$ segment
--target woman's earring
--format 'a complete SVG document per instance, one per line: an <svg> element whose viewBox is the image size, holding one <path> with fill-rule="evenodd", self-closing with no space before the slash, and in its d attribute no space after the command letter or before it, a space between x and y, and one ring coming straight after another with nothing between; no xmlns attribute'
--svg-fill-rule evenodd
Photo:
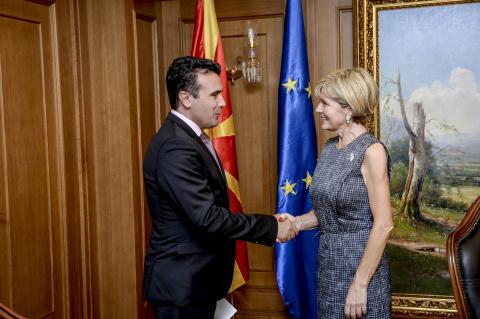
<svg viewBox="0 0 480 319"><path fill-rule="evenodd" d="M352 117L348 116L346 118L346 124L350 124L351 122L351 118Z"/></svg>

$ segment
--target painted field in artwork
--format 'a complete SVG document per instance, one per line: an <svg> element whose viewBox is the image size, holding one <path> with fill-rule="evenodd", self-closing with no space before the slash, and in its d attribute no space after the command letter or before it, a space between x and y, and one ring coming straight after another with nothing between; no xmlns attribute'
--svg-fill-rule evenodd
<svg viewBox="0 0 480 319"><path fill-rule="evenodd" d="M480 194L480 126L477 119L480 111L480 66L477 61L480 54L480 42L472 39L480 39L480 4L468 4L388 10L379 13L379 49L380 71L379 83L381 92L380 117L380 138L387 146L392 162L391 189L395 228L387 249L391 257L393 289L397 293L411 293L452 295L445 253L445 246L448 235L460 222L471 204ZM414 200L402 200L406 194L413 195Z"/></svg>

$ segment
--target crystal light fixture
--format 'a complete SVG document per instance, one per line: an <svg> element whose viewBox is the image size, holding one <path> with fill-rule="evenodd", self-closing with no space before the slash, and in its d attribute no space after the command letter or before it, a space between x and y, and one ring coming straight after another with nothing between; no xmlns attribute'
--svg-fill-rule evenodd
<svg viewBox="0 0 480 319"><path fill-rule="evenodd" d="M262 78L262 71L261 67L260 62L257 56L257 52L256 48L258 44L258 36L256 30L256 25L251 21L247 21L246 24L247 51L247 57L246 61L242 61L242 67L243 75L248 84L253 84L261 82Z"/></svg>
<svg viewBox="0 0 480 319"><path fill-rule="evenodd" d="M227 77L233 85L235 80L243 75L244 78L249 85L253 85L262 82L262 69L257 55L258 41L258 36L255 22L248 20L245 24L245 42L246 58L239 56L235 59L234 63L231 64L230 68L227 67Z"/></svg>

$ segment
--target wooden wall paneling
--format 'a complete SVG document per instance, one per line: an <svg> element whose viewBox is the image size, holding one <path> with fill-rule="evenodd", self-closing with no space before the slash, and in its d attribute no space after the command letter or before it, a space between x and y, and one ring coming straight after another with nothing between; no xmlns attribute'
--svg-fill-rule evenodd
<svg viewBox="0 0 480 319"><path fill-rule="evenodd" d="M134 2L130 16L127 15L126 20L131 23L127 23L127 54L135 63L128 64L128 72L134 76L135 81L130 82L130 99L135 102L130 104L131 145L132 149L131 157L132 161L132 195L134 216L132 221L134 226L135 246L135 260L136 302L137 318L143 318L145 310L143 306L142 297L142 277L143 262L142 258L144 254L144 221L142 213L144 209L143 192L143 186L141 170L142 166L141 151L141 130L140 111L139 80L138 71L139 67L138 58L138 45L137 22L139 14ZM153 20L151 17L144 16L144 19Z"/></svg>
<svg viewBox="0 0 480 319"><path fill-rule="evenodd" d="M59 44L58 23L54 1L48 7L48 17L51 22L49 31L44 31L45 36L42 42L43 52L47 51L47 45L51 51L50 53L52 58L49 62L50 70L43 68L44 77L47 81L51 81L52 90L51 95L45 94L44 100L46 111L46 115L48 143L49 172L50 178L51 206L52 212L50 221L52 246L53 253L58 256L52 258L52 266L51 270L53 281L53 286L55 291L51 314L43 318L68 318L70 304L69 303L68 252L66 230L66 220L67 212L66 208L65 177L64 139L63 116L62 94L60 86L61 78L59 64ZM44 53L44 58L49 55ZM45 10L48 5L44 5ZM51 80L47 79L51 76ZM58 208L58 212L54 211Z"/></svg>
<svg viewBox="0 0 480 319"><path fill-rule="evenodd" d="M57 25L58 57L58 65L60 76L59 88L61 93L64 148L65 209L67 213L65 217L68 258L68 288L65 294L69 301L69 316L73 318L85 318L90 317L91 306L87 294L89 290L87 273L88 257L86 246L88 239L88 234L86 225L87 207L85 203L86 189L86 181L84 169L85 157L85 140L82 134L84 132L82 124L83 114L83 106L81 72L79 60L81 59L80 48L78 41L80 35L78 27L78 9L74 0L58 0L55 4L55 9Z"/></svg>
<svg viewBox="0 0 480 319"><path fill-rule="evenodd" d="M77 53L79 57L79 64L78 69L79 77L78 81L80 94L79 95L80 104L79 117L79 122L81 137L81 153L82 169L84 173L84 177L82 184L84 188L83 199L83 211L85 235L84 240L85 285L86 285L85 301L87 310L86 316L90 318L99 318L99 307L94 305L94 300L99 300L98 279L94 274L97 261L94 252L96 236L96 224L93 217L95 209L95 193L93 190L95 186L94 180L95 172L93 153L90 149L93 144L93 140L92 133L93 129L92 114L92 98L90 74L91 70L90 64L89 29L88 13L85 1L74 1L76 22L75 26L77 41Z"/></svg>
<svg viewBox="0 0 480 319"><path fill-rule="evenodd" d="M351 5L347 6L337 6L337 45L338 59L337 57L338 68L349 68L354 66L353 47L353 9Z"/></svg>
<svg viewBox="0 0 480 319"><path fill-rule="evenodd" d="M4 266L0 271L0 281L2 284L0 287L0 301L11 306L13 303L12 276L12 262L11 239L10 224L8 212L9 211L8 198L8 183L7 178L8 174L7 159L7 152L5 132L5 108L3 100L3 83L2 81L4 77L2 69L3 62L2 59L2 55L0 55L0 136L0 253L0 264ZM3 40L0 34L0 41Z"/></svg>
<svg viewBox="0 0 480 319"><path fill-rule="evenodd" d="M59 84L58 55L55 9L54 5L14 1L0 3L0 56L2 83L1 89L2 139L1 153L5 193L4 206L6 210L3 220L1 233L8 238L1 238L10 246L5 252L10 260L6 264L10 266L0 271L5 272L2 277L9 277L5 286L8 292L2 291L2 299L7 295L6 305L30 318L64 318L68 307L68 299L66 295L67 272L65 262L65 253L64 222L65 212L64 201L62 129Z"/></svg>
<svg viewBox="0 0 480 319"><path fill-rule="evenodd" d="M260 38L258 52L264 72L263 81L260 86L254 87L247 86L244 80L237 81L237 85L231 86L232 104L237 134L237 150L239 165L239 176L245 212L258 212L270 214L276 213L277 137L278 79L280 72L282 42L283 38L283 15L277 15L256 20ZM240 316L253 318L261 314L268 317L286 317L285 309L276 284L273 248L248 243L249 264L251 277L246 286L233 293L234 304L238 307ZM241 52L244 44L244 36L236 39L237 46L230 44L234 38L226 39L224 45L226 57L234 57ZM243 23L232 21L229 28L234 28L237 35L244 35ZM228 36L230 31L226 24L222 22L220 27L223 35Z"/></svg>
<svg viewBox="0 0 480 319"><path fill-rule="evenodd" d="M313 89L323 76L340 67L348 67L353 65L353 25L348 25L351 18L352 0L305 0L304 16L309 59L311 84ZM315 119L317 130L317 143L319 152L322 148L326 140L335 134L319 129L320 117L315 112ZM313 96L314 109L319 101Z"/></svg>
<svg viewBox="0 0 480 319"><path fill-rule="evenodd" d="M156 1L136 1L134 9L134 24L136 73L137 107L134 115L137 122L136 128L137 148L136 176L140 198L135 221L136 225L136 235L137 289L140 318L155 318L152 309L142 302L143 266L146 249L151 232L151 220L144 192L143 175L143 158L151 140L159 126L162 110L161 102L163 102L162 94L160 90L159 75L163 49L159 46L162 42L161 21L162 11L161 4Z"/></svg>
<svg viewBox="0 0 480 319"><path fill-rule="evenodd" d="M161 91L164 92L160 117L158 117L157 127L160 127L160 125L166 117L170 109L170 105L166 88L165 77L169 66L175 58L179 57L182 53L181 46L181 38L182 34L180 29L181 25L180 18L180 0L175 0L171 1L162 1L161 4L162 17L161 21L162 21L161 29L162 39L161 46L163 50L163 58L160 65L159 72L160 70L159 80Z"/></svg>
<svg viewBox="0 0 480 319"><path fill-rule="evenodd" d="M135 80L135 71L133 24L133 3L129 1L106 0L102 1L78 1L80 42L82 61L82 81L85 115L84 120L86 148L86 163L88 195L88 225L89 241L88 245L91 293L92 310L90 316L96 318L134 318L138 316L138 290L135 236L135 217L138 200L138 189L133 188L138 185L138 172L135 168L135 120L131 118L137 103Z"/></svg>
<svg viewBox="0 0 480 319"><path fill-rule="evenodd" d="M217 18L228 18L251 17L256 17L276 15L283 15L286 1L284 0L229 0L215 1L215 6ZM195 10L196 0L181 0L181 16L183 20L193 20L195 16Z"/></svg>
<svg viewBox="0 0 480 319"><path fill-rule="evenodd" d="M162 49L160 46L162 42L161 26L159 26L162 12L160 4L153 2L153 7L147 12L143 12L136 8L135 13L135 33L137 76L138 106L138 110L140 150L140 156L142 159L154 134L160 125L158 118L160 118L163 110L166 106L162 104L163 92L160 90L162 78L160 74L160 64L164 64L160 61Z"/></svg>
<svg viewBox="0 0 480 319"><path fill-rule="evenodd" d="M340 66L339 62L338 45L340 33L340 27L346 24L340 25L338 21L339 17L339 12L347 10L352 8L351 0L330 0L326 1L318 0L309 0L313 9L308 11L309 17L309 21L315 21L316 23L309 24L309 41L315 41L317 45L317 49L313 56L315 60L313 61L316 66L315 73L318 79ZM343 29L343 32L347 32L347 29ZM313 26L316 29L312 30ZM345 39L340 40L345 42ZM345 34L342 36L349 36ZM351 48L353 49L353 43Z"/></svg>
<svg viewBox="0 0 480 319"><path fill-rule="evenodd" d="M93 124L90 120L91 116L91 103L90 70L89 63L90 59L89 52L89 40L86 1L72 0L74 9L75 37L75 50L78 63L76 67L78 75L78 94L79 106L78 111L79 149L78 156L81 162L81 167L82 177L80 182L83 191L80 195L81 213L80 218L82 222L80 225L81 231L79 235L81 242L79 249L81 249L81 261L83 268L83 278L81 295L84 299L82 303L85 318L98 318L98 307L94 307L94 300L98 300L98 282L97 278L94 274L95 270L95 264L94 243L96 231L94 220L92 215L95 209L95 192L91 191L94 186L94 177L93 152L88 150L93 145L92 136ZM81 318L78 312L74 318Z"/></svg>
<svg viewBox="0 0 480 319"><path fill-rule="evenodd" d="M242 79L238 79L235 85L230 85L230 94L232 98L232 108L236 133L236 143L240 184L243 208L247 212L259 212L267 214L272 214L274 210L274 200L271 186L275 176L272 158L274 158L272 143L269 142L270 138L276 139L271 134L272 125L276 126L276 118L272 118L272 110L269 104L268 82L257 87L248 87ZM223 34L222 38L225 50L225 55L231 66L238 55L244 55L243 48L244 42L242 22L230 22L230 33L233 25L237 30L233 35L226 31L228 23L221 22ZM251 272L258 271L273 271L273 262L272 249L269 247L247 244L249 253L249 263ZM267 66L267 50L272 50L267 45L268 37L273 35L261 32L259 38L258 55L262 66ZM272 78L268 66L262 70L268 72L263 76L266 81ZM251 185L257 183L257 187L243 187L242 185ZM251 280L250 285L255 283Z"/></svg>

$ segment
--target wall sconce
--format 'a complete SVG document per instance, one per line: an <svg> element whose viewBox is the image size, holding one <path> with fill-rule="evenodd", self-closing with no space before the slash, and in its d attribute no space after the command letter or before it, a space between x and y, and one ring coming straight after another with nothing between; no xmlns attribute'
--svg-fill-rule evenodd
<svg viewBox="0 0 480 319"><path fill-rule="evenodd" d="M242 69L245 80L250 84L253 84L261 82L262 76L262 71L260 63L257 57L256 47L258 44L258 36L256 30L256 26L252 21L247 21L246 25L247 47L247 61L242 61Z"/></svg>
<svg viewBox="0 0 480 319"><path fill-rule="evenodd" d="M238 56L235 60L235 62L233 66L229 69L228 66L226 70L227 74L227 77L233 85L235 80L239 78L243 75L242 61L242 57L240 56Z"/></svg>
<svg viewBox="0 0 480 319"><path fill-rule="evenodd" d="M239 56L235 60L233 67L227 70L227 76L229 80L233 83L237 79L243 75L248 84L253 84L260 83L262 79L262 69L257 55L258 37L255 23L249 20L246 23L246 54L246 60Z"/></svg>

